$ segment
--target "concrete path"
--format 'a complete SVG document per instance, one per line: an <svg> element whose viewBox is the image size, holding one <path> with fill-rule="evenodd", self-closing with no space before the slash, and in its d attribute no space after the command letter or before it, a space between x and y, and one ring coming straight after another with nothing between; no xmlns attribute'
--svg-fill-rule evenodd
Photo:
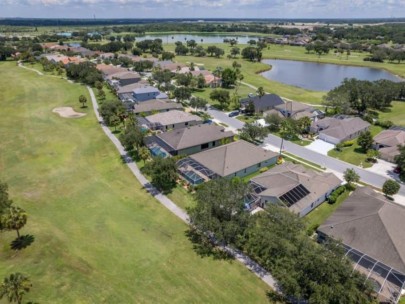
<svg viewBox="0 0 405 304"><path fill-rule="evenodd" d="M45 75L43 73L35 69L31 68L29 68L25 66L20 62L18 62L18 66L25 69L35 72L39 75L41 76Z"/></svg>
<svg viewBox="0 0 405 304"><path fill-rule="evenodd" d="M180 208L166 196L159 192L142 174L136 164L129 155L116 137L104 123L102 118L99 114L98 109L98 104L93 91L90 87L87 87L90 94L94 112L98 121L104 132L113 143L131 171L148 192L158 200L163 205L184 222L187 224L189 223L189 216L184 210ZM221 246L221 248L247 267L251 271L274 290L279 290L276 282L269 272L268 272L258 264L238 250L228 246Z"/></svg>

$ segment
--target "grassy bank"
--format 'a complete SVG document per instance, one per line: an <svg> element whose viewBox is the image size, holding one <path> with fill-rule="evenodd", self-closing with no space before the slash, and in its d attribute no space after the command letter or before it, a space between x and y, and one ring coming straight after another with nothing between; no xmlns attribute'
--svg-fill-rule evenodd
<svg viewBox="0 0 405 304"><path fill-rule="evenodd" d="M267 286L237 262L226 262L198 256L193 250L191 244L184 234L186 226L142 189L130 171L123 165L115 148L100 129L90 108L79 109L78 96L83 93L90 99L85 88L53 77L40 77L35 73L18 68L14 63L0 63L0 102L2 110L0 114L0 178L9 183L11 195L16 203L26 209L29 214L29 223L21 232L33 234L36 241L27 249L16 253L9 250L7 245L15 236L10 232L0 234L1 249L0 254L0 278L17 271L27 274L34 283L28 298L40 303L188 303L195 302L218 303L265 303ZM57 106L72 106L78 111L89 114L82 119L65 119L51 112Z"/></svg>

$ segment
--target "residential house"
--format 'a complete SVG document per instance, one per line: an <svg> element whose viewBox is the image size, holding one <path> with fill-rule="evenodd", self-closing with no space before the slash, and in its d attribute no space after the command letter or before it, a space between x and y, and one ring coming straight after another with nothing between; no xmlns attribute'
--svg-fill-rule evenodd
<svg viewBox="0 0 405 304"><path fill-rule="evenodd" d="M345 141L354 139L358 137L361 133L368 130L370 126L370 124L358 117L352 117L348 116L340 115L341 116L329 117L313 122L310 128L311 132L319 134L319 138L325 141L333 144L337 144Z"/></svg>
<svg viewBox="0 0 405 304"><path fill-rule="evenodd" d="M154 67L159 67L163 70L168 70L174 73L176 73L182 69L183 68L188 66L186 64L173 62L169 60L165 60L167 61L158 61L154 62Z"/></svg>
<svg viewBox="0 0 405 304"><path fill-rule="evenodd" d="M282 113L285 117L289 117L294 118L298 113L306 111L308 112L312 112L313 111L313 107L309 105L303 103L292 101L287 101L287 102L275 106L274 108Z"/></svg>
<svg viewBox="0 0 405 304"><path fill-rule="evenodd" d="M214 74L207 70L203 70L197 69L199 70L191 71L191 73L194 77L198 77L199 75L203 75L205 82L206 86L213 88L220 87L222 84L222 80L221 78L214 75Z"/></svg>
<svg viewBox="0 0 405 304"><path fill-rule="evenodd" d="M250 207L257 206L263 207L267 203L280 203L288 208L293 212L302 217L324 202L329 195L338 187L343 183L337 176L332 173L322 172L307 168L302 165L285 162L251 179L252 192L251 196Z"/></svg>
<svg viewBox="0 0 405 304"><path fill-rule="evenodd" d="M405 280L405 233L403 233L403 227L405 220L405 208L389 200L369 187L358 187L351 196L339 206L335 212L317 229L320 242L331 238L342 242L346 255L353 263L354 268L365 275L373 284L374 289L379 296L379 300L384 303L397 303L401 295Z"/></svg>
<svg viewBox="0 0 405 304"><path fill-rule="evenodd" d="M182 110L183 108L181 104L175 102L171 102L167 100L161 100L153 99L151 100L134 104L133 109L134 114L138 116L139 115L150 115L154 112L165 112L173 110Z"/></svg>
<svg viewBox="0 0 405 304"><path fill-rule="evenodd" d="M129 70L126 68L120 67L118 66L102 64L97 64L96 68L103 74L104 79L106 79L110 76L117 73L123 72L127 72Z"/></svg>
<svg viewBox="0 0 405 304"><path fill-rule="evenodd" d="M160 147L159 151L164 150L172 155L188 155L193 154L219 146L224 143L232 142L235 134L230 131L225 131L224 127L215 125L201 124L199 125L173 130L155 135L147 138L147 145L153 152L153 148Z"/></svg>
<svg viewBox="0 0 405 304"><path fill-rule="evenodd" d="M147 125L147 126L154 130L159 130L166 131L172 129L180 129L185 127L197 125L203 123L202 119L198 116L178 110L171 110L173 111L163 112L144 117Z"/></svg>
<svg viewBox="0 0 405 304"><path fill-rule="evenodd" d="M245 98L240 101L241 105L242 108L246 108L250 102L253 102L255 113L259 114L259 113L263 114L264 112L273 110L274 109L278 106L280 106L285 107L285 103L283 99L277 95L275 94L266 94L263 96L257 96Z"/></svg>
<svg viewBox="0 0 405 304"><path fill-rule="evenodd" d="M148 87L150 86L148 82L144 80L140 80L139 82L123 86L120 86L116 87L116 91L117 95L121 101L128 101L135 102L133 95L133 91L136 89L141 88Z"/></svg>
<svg viewBox="0 0 405 304"><path fill-rule="evenodd" d="M131 85L129 84L137 83L141 80L141 76L137 72L129 71L122 71L117 73L111 74L106 77L107 82L111 85L115 87L122 86Z"/></svg>
<svg viewBox="0 0 405 304"><path fill-rule="evenodd" d="M143 102L148 100L157 99L167 99L168 97L165 93L161 93L157 88L150 86L145 86L143 87L137 88L133 90L133 94L132 94L135 101L136 102Z"/></svg>
<svg viewBox="0 0 405 304"><path fill-rule="evenodd" d="M378 150L380 154L380 158L387 161L391 162L395 162L395 156L400 155L398 145L405 145L405 128L394 127L394 128L388 130L384 130L374 137L374 148Z"/></svg>
<svg viewBox="0 0 405 304"><path fill-rule="evenodd" d="M261 168L275 164L279 155L274 152L265 150L262 148L242 140L237 141L194 154L186 158L182 159L178 162L179 174L191 184L196 185L215 178L222 177L230 178L235 177L243 177L255 172Z"/></svg>

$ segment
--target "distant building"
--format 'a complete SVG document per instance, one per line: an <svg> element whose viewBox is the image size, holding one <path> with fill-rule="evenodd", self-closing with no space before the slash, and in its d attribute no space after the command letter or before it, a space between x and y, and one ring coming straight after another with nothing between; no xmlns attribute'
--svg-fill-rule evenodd
<svg viewBox="0 0 405 304"><path fill-rule="evenodd" d="M285 102L278 95L274 94L265 94L263 97L257 96L241 99L240 103L242 108L246 108L250 102L253 102L255 113L263 113L274 109L278 106L285 107Z"/></svg>
<svg viewBox="0 0 405 304"><path fill-rule="evenodd" d="M331 238L341 241L346 252L346 256L352 260L354 268L365 275L373 283L374 289L379 294L379 300L383 303L397 303L404 287L405 277L405 235L404 231L405 215L405 208L392 202L368 187L358 187L350 197L340 205L337 209L318 229L318 234L321 241Z"/></svg>
<svg viewBox="0 0 405 304"><path fill-rule="evenodd" d="M141 76L137 72L129 71L122 71L117 73L111 74L106 77L109 84L115 87L122 86L131 85L129 84L137 83L141 80Z"/></svg>
<svg viewBox="0 0 405 304"><path fill-rule="evenodd" d="M246 141L240 140L234 142L194 154L186 158L182 159L178 162L179 174L190 183L194 185L200 184L206 181L220 177L232 178L233 177L243 177L259 170L259 169L276 163L278 157L277 153L265 150Z"/></svg>
<svg viewBox="0 0 405 304"><path fill-rule="evenodd" d="M137 88L133 90L133 94L132 94L135 101L136 102L141 102L154 99L166 99L169 97L165 94L160 92L157 88L150 86L145 86L143 87Z"/></svg>
<svg viewBox="0 0 405 304"><path fill-rule="evenodd" d="M338 117L329 117L313 122L310 128L311 132L317 133L319 134L319 138L327 142L334 144L357 138L361 133L368 130L370 126L370 124L358 117L336 116Z"/></svg>
<svg viewBox="0 0 405 304"><path fill-rule="evenodd" d="M147 144L151 149L158 146L159 148L164 150L172 155L188 155L197 153L206 150L217 147L224 143L232 142L235 134L230 131L225 131L224 127L220 126L204 124L198 125L166 132L147 138Z"/></svg>
<svg viewBox="0 0 405 304"><path fill-rule="evenodd" d="M166 112L172 110L183 110L182 104L174 102L171 102L167 100L162 100L153 99L151 100L134 104L133 108L133 112L136 116L141 114L146 115L150 115L154 112Z"/></svg>
<svg viewBox="0 0 405 304"><path fill-rule="evenodd" d="M288 208L293 212L302 217L324 202L331 192L341 185L342 181L332 173L322 172L307 168L301 165L287 162L275 167L251 179L251 184L253 191L251 197L251 204L250 209L254 206L263 206L268 203L280 203Z"/></svg>
<svg viewBox="0 0 405 304"><path fill-rule="evenodd" d="M172 129L180 129L185 127L197 125L202 123L202 119L198 116L182 111L176 110L171 111L159 113L145 117L145 119L147 126L154 130L159 130L166 131Z"/></svg>

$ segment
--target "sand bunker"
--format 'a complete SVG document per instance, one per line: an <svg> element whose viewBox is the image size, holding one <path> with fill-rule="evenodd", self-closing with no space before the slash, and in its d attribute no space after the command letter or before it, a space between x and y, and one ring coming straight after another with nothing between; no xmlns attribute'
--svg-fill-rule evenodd
<svg viewBox="0 0 405 304"><path fill-rule="evenodd" d="M84 116L87 114L83 113L75 112L72 107L59 107L54 109L51 111L58 114L62 117L67 118L79 118Z"/></svg>

